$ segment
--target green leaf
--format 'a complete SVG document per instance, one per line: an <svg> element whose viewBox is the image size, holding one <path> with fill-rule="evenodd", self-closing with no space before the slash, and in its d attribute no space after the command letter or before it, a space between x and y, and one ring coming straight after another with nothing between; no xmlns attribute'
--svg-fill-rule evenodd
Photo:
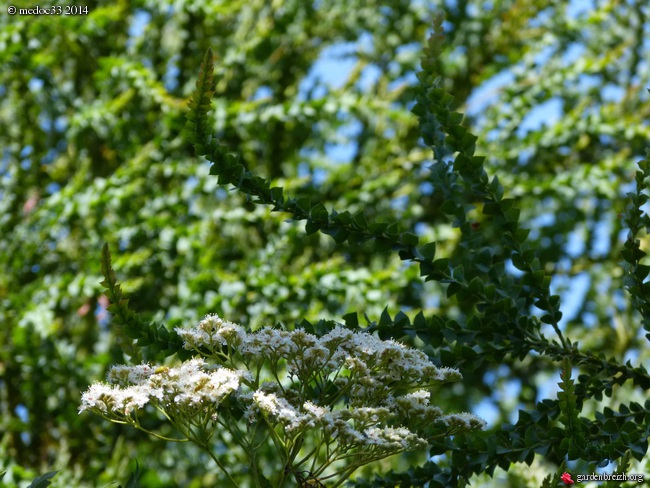
<svg viewBox="0 0 650 488"><path fill-rule="evenodd" d="M366 218L363 212L362 211L357 213L356 213L353 218L354 222L358 227L358 228L363 230L368 228L368 223Z"/></svg>
<svg viewBox="0 0 650 488"><path fill-rule="evenodd" d="M393 322L388 312L387 307L385 307L381 314L379 322L380 327L381 326L387 326L392 324Z"/></svg>
<svg viewBox="0 0 650 488"><path fill-rule="evenodd" d="M499 204L495 202L486 202L483 208L483 214L486 215L495 215L501 212L501 208Z"/></svg>
<svg viewBox="0 0 650 488"><path fill-rule="evenodd" d="M405 244L414 247L418 245L419 239L416 235L411 233L406 232L402 234L401 235L401 241Z"/></svg>
<svg viewBox="0 0 650 488"><path fill-rule="evenodd" d="M132 473L126 483L125 488L138 488L141 486L138 482L140 475L139 465L137 461L138 460L135 460L135 464L136 464L134 472Z"/></svg>
<svg viewBox="0 0 650 488"><path fill-rule="evenodd" d="M433 261L435 255L436 249L436 243L434 242L429 242L418 248L419 251L425 259L429 261Z"/></svg>
<svg viewBox="0 0 650 488"><path fill-rule="evenodd" d="M319 222L327 222L329 217L328 211L323 204L320 202L310 209L310 216L312 220Z"/></svg>
<svg viewBox="0 0 650 488"><path fill-rule="evenodd" d="M342 317L347 327L350 328L355 329L359 327L358 317L358 313L356 312L350 312Z"/></svg>
<svg viewBox="0 0 650 488"><path fill-rule="evenodd" d="M310 235L316 233L321 228L319 223L309 220L305 225L305 231L306 235Z"/></svg>
<svg viewBox="0 0 650 488"><path fill-rule="evenodd" d="M45 488L52 484L51 480L59 471L53 471L44 474L34 479L27 488Z"/></svg>

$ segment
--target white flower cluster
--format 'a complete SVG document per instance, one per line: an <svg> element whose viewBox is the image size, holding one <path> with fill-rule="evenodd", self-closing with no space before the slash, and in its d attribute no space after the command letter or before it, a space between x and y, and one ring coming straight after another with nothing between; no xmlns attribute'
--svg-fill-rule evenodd
<svg viewBox="0 0 650 488"><path fill-rule="evenodd" d="M176 409L184 407L195 407L203 405L217 406L227 396L238 389L243 378L249 376L243 371L236 371L221 367L213 371L206 371L206 362L202 359L196 358L181 364L178 368L161 367L155 370L148 364L133 366L115 366L108 372L108 378L112 384L94 383L82 396L82 401L79 411L90 410L107 416L128 417L134 409L142 408L150 402L164 407L174 405Z"/></svg>
<svg viewBox="0 0 650 488"><path fill-rule="evenodd" d="M395 408L384 406L334 409L316 405L308 400L298 408L285 399L273 393L256 392L253 397L254 403L247 412L247 418L256 419L254 412L256 408L271 419L282 425L287 433L297 430L318 428L328 440L336 440L345 450L363 447L396 452L427 448L427 434L433 430L439 434L441 430L447 435L469 430L485 428L485 420L468 413L444 415L440 409L428 403L429 392L421 390L396 399L391 397L387 403ZM416 408L408 408L414 404Z"/></svg>
<svg viewBox="0 0 650 488"><path fill-rule="evenodd" d="M338 326L320 338L303 330L285 331L266 327L252 333L215 315L209 315L196 326L175 329L187 348L210 360L195 358L174 367L153 367L147 364L113 367L108 375L109 384L95 383L83 395L79 412L89 410L113 421L129 423L141 429L135 411L149 404L161 411L191 440L197 430L213 429L199 439L209 439L222 428L238 434L221 438L238 441L243 449L249 449L259 427L268 428L276 448L288 450L284 456L297 456L301 451L306 457L294 467L305 466L308 458L325 459L313 475L321 475L338 463L358 466L399 452L426 448L432 438L485 427L484 420L467 413L446 415L437 407L430 404L430 393L425 389L444 382L459 381L462 377L456 369L436 367L423 352L394 341L383 341L370 334ZM311 450L302 447L307 439L314 441ZM251 433L252 439L242 437L246 432ZM229 395L233 401L222 403Z"/></svg>
<svg viewBox="0 0 650 488"><path fill-rule="evenodd" d="M342 368L361 375L371 374L378 382L404 382L428 385L444 382L459 381L462 377L456 369L435 367L423 352L406 346L393 340L385 341L365 332L354 332L339 325L321 338L299 329L291 332L270 328L264 328L249 334L240 326L224 320L215 315L209 315L197 325L174 329L184 341L185 349L220 354L224 346L234 349L247 360L286 360L289 374L306 381L305 374L325 370L336 372Z"/></svg>
<svg viewBox="0 0 650 488"><path fill-rule="evenodd" d="M336 441L344 451L363 447L366 452L375 451L389 451L396 452L427 448L427 441L405 427L394 428L385 424L391 420L392 414L386 407L371 408L341 409L334 410L316 405L311 402L305 402L301 408L296 408L284 399L274 394L255 394L255 404L263 413L280 423L289 434L296 429L316 428L323 433L326 441Z"/></svg>
<svg viewBox="0 0 650 488"><path fill-rule="evenodd" d="M198 325L176 329L186 349L212 353L217 358L222 357L224 347L236 352L249 369L259 371L263 362L273 368L274 383L278 381L280 364L286 364L284 380L272 387L266 382L265 388L245 397L250 401L245 417L253 422L261 411L266 418L283 426L287 433L318 426L324 434L347 445L369 445L401 450L420 448L427 444L425 439L406 429L431 430L434 422L454 432L485 427L484 420L469 414L444 416L440 409L429 404L430 393L423 389L410 393L397 394L411 389L427 387L444 382L459 381L461 376L457 369L436 367L423 352L392 340L384 341L368 333L351 330L338 326L322 337L300 330L288 331L266 328L248 334L241 326L224 320L215 315L208 315ZM320 394L314 392L315 385Z"/></svg>

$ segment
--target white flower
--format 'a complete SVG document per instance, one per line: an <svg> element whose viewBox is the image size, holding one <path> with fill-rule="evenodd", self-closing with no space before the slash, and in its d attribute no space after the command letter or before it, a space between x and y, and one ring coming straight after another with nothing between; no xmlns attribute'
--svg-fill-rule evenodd
<svg viewBox="0 0 650 488"><path fill-rule="evenodd" d="M317 343L314 345L302 349L303 346L296 346L302 348L294 354L287 357L287 369L289 374L297 376L301 381L309 381L309 378L315 374L321 374L325 372L331 355L330 351L325 347ZM295 339L295 334L292 334L292 339Z"/></svg>
<svg viewBox="0 0 650 488"><path fill-rule="evenodd" d="M125 415L129 415L135 409L143 408L149 401L149 395L147 389L137 386L133 386L125 389L120 392L121 394L118 396L121 400L121 404L117 404L113 409L115 411L119 411Z"/></svg>
<svg viewBox="0 0 650 488"><path fill-rule="evenodd" d="M356 373L361 376L365 376L371 373L367 365L362 359L356 357L346 356L344 366L352 372Z"/></svg>
<svg viewBox="0 0 650 488"><path fill-rule="evenodd" d="M412 450L423 449L427 447L427 442L406 428L394 428L386 427L382 429L380 428L372 427L364 430L366 438L366 444L375 445L381 448L393 451Z"/></svg>
<svg viewBox="0 0 650 488"><path fill-rule="evenodd" d="M217 314L209 314L196 326L174 328L176 332L184 341L184 349L197 349L203 347L213 348L228 345L237 347L246 341L247 334L241 326L222 319Z"/></svg>
<svg viewBox="0 0 650 488"><path fill-rule="evenodd" d="M91 410L95 409L105 413L108 411L108 407L105 401L106 398L112 397L113 393L113 387L103 383L96 382L90 386L88 390L82 394L81 404L79 408L79 413L80 413L86 410Z"/></svg>
<svg viewBox="0 0 650 488"><path fill-rule="evenodd" d="M146 388L139 386L133 386L122 388L100 383L94 383L82 396L82 401L79 410L80 413L85 410L94 410L105 414L109 414L113 412L128 416L134 409L144 407L149 401L149 396Z"/></svg>
<svg viewBox="0 0 650 488"><path fill-rule="evenodd" d="M107 375L107 380L111 383L123 385L134 384L139 384L145 380L154 373L154 369L148 363L142 363L144 364L134 366L118 365L112 366Z"/></svg>
<svg viewBox="0 0 650 488"><path fill-rule="evenodd" d="M292 340L298 347L305 348L312 347L318 342L318 338L314 335L310 333L308 333L301 329L298 329L291 332L291 336Z"/></svg>
<svg viewBox="0 0 650 488"><path fill-rule="evenodd" d="M303 409L308 413L316 418L323 418L331 412L328 408L318 406L311 402L308 401L303 404Z"/></svg>
<svg viewBox="0 0 650 488"><path fill-rule="evenodd" d="M219 403L226 397L239 388L241 380L248 374L244 371L237 371L225 368L219 368L210 372L205 371L205 361L201 358L195 358L181 364L179 368L173 368L161 373L162 385L154 385L164 390L166 398L174 395L172 399L176 404L196 405L202 402Z"/></svg>
<svg viewBox="0 0 650 488"><path fill-rule="evenodd" d="M274 360L285 358L295 354L299 347L291 340L291 333L286 331L265 327L249 335L247 343L243 344L240 352L250 357L257 356Z"/></svg>
<svg viewBox="0 0 650 488"><path fill-rule="evenodd" d="M390 412L388 408L382 407L360 407L356 408L352 408L347 410L342 410L345 414L343 418L348 418L353 420L357 423L365 425L368 424L377 424L381 422L385 422L390 416Z"/></svg>
<svg viewBox="0 0 650 488"><path fill-rule="evenodd" d="M320 339L321 343L327 347L331 349L336 349L342 344L346 343L351 340L354 334L351 330L337 325L334 329L322 337Z"/></svg>
<svg viewBox="0 0 650 488"><path fill-rule="evenodd" d="M260 409L268 414L282 423L287 431L290 431L303 426L309 420L307 416L299 413L287 400L272 393L267 394L259 390L253 394L253 399Z"/></svg>
<svg viewBox="0 0 650 488"><path fill-rule="evenodd" d="M484 430L488 424L483 419L467 412L464 412L459 414L450 414L443 417L442 420L450 427L455 427L460 428L463 430L475 429Z"/></svg>

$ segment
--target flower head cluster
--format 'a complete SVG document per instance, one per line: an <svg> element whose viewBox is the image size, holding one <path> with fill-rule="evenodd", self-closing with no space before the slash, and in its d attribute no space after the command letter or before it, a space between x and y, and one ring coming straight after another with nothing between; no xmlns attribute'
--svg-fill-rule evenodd
<svg viewBox="0 0 650 488"><path fill-rule="evenodd" d="M246 397L247 408L245 417L251 421L258 418L260 413L269 421L282 425L287 433L318 426L325 434L348 444L397 447L395 439L405 429L430 430L434 422L455 431L484 428L484 421L470 414L445 416L439 408L429 404L430 393L423 388L446 382L459 381L461 376L457 369L435 366L424 353L392 340L384 341L368 333L337 326L328 333L320 337L302 330L286 331L266 327L250 334L240 326L224 320L215 315L209 315L197 325L176 329L186 349L211 352L216 359L220 357L225 346L237 354L250 370L261 371L264 364L272 369L273 387L263 382L263 388ZM400 450L420 448L427 442L410 431L400 442ZM379 436L380 430L387 435Z"/></svg>
<svg viewBox="0 0 650 488"><path fill-rule="evenodd" d="M153 367L147 364L113 367L108 375L109 384L95 383L83 394L80 411L93 411L110 420L130 423L138 428L142 428L133 412L148 405L156 406L190 440L202 442L221 430L233 432L232 436L221 436L224 442L237 442L245 450L258 443L260 428L269 433L276 449L286 450L280 459L303 459L291 468L297 472L311 463L311 474L332 476L338 462L346 466L341 471L349 474L350 469L399 452L424 448L435 437L484 428L484 420L467 413L445 415L440 408L430 404L429 388L446 382L459 381L462 377L456 369L435 366L424 353L395 341L384 341L368 333L337 326L321 338L304 330L286 331L268 327L249 333L243 327L209 314L199 325L175 329L187 349L210 359L210 364L198 357L174 367ZM196 438L197 431L212 429Z"/></svg>
<svg viewBox="0 0 650 488"><path fill-rule="evenodd" d="M214 409L227 396L238 389L243 378L247 376L245 371L236 371L221 367L208 372L204 359L195 358L175 368L162 367L155 369L147 364L132 366L115 366L108 372L108 379L112 384L94 383L82 396L80 411L90 410L108 417L114 416L115 418L128 417L134 409L142 408L149 403L166 407L173 405L175 409L204 406Z"/></svg>
<svg viewBox="0 0 650 488"><path fill-rule="evenodd" d="M326 370L336 372L342 368L360 375L369 375L381 382L404 382L427 385L445 382L458 381L462 378L457 370L450 368L440 368L434 365L423 352L392 340L384 341L366 332L354 331L338 326L320 338L303 330L286 331L266 327L249 334L240 326L224 320L215 315L209 315L196 326L177 328L176 332L183 340L187 350L208 351L217 355L226 345L248 360L268 360L274 363L281 359L286 360L288 372L303 381L312 379L308 376L315 371Z"/></svg>

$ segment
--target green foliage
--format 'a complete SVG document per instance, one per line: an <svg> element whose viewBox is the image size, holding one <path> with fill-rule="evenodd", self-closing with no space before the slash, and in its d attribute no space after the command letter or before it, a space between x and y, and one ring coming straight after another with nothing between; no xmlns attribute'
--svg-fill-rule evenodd
<svg viewBox="0 0 650 488"><path fill-rule="evenodd" d="M584 453L588 453L591 446L587 444L584 425L579 416L581 412L577 402L577 397L574 390L574 383L571 377L571 362L569 358L564 358L561 374L560 390L558 394L559 406L561 413L559 419L565 426L564 439L561 444L562 449L566 451L569 460L577 459L584 456Z"/></svg>
<svg viewBox="0 0 650 488"><path fill-rule="evenodd" d="M554 475L550 475L544 479L543 483L540 488L553 488L561 485L560 484L561 478L564 473L566 473L566 466L564 461L559 467L557 472Z"/></svg>
<svg viewBox="0 0 650 488"><path fill-rule="evenodd" d="M613 474L620 475L626 475L632 473L631 466L631 460L632 456L630 451L626 451L620 460L616 470ZM617 485L620 486L620 481L611 480L601 484L605 488L613 488Z"/></svg>
<svg viewBox="0 0 650 488"><path fill-rule="evenodd" d="M46 488L52 484L50 480L57 474L57 470L52 472L49 472L42 475L33 480L33 481L28 488Z"/></svg>
<svg viewBox="0 0 650 488"><path fill-rule="evenodd" d="M504 199L504 190L495 176L491 181L483 167L484 158L474 155L477 138L461 125L463 115L451 109L453 98L442 89L434 68L444 40L441 19L437 19L423 59L417 103L413 110L420 118L424 140L434 148L436 161L432 170L437 188L442 188L447 198L442 209L461 230L460 246L466 246L470 253L457 262L445 258L434 260L435 243L427 243L417 259L412 249L400 249L400 258L429 263L420 275L448 284L447 297L457 295L460 303L474 311L466 324L435 317L433 330L426 330L426 320L421 312L413 322L426 333L418 338L437 348L445 341L452 349L439 349L442 364L461 364L465 367L478 369L509 355L522 360L532 351L563 361L561 392L557 401L545 400L532 411L521 411L515 426L506 426L489 438L460 437L452 449L447 443L431 448L434 455L453 449L448 475L439 486L454 484L486 470L489 474L498 466L505 469L513 462L532 463L537 453L555 461L580 459L601 465L622 456L628 446L640 460L647 450L648 429L643 417L640 424L615 425L617 429L626 429L625 443L612 436L613 431L597 413L595 422L579 417L582 403L593 396L602 397L602 393L589 389L591 380L582 376L581 388L575 388L571 376L571 360L581 363L597 377L614 368L625 372L610 380L633 379L645 387L650 379L645 368L627 368L612 361L603 361L578 351L578 344L566 341L560 329L560 296L550 294L550 278L542 267L535 248L527 241L528 231L519 228L520 213L512 199ZM273 205L273 210L287 212L296 220L308 219L313 211L309 201L284 200L282 188L270 188L270 182L239 166L237 155L227 154L219 143L196 130L190 136L198 138L199 151L213 162L211 173L219 176L219 183L233 185L247 195L256 197L255 203ZM472 201L481 205L485 225L494 228L501 241L486 243L476 232L476 226L466 218ZM385 308L377 327L385 329L384 335L403 336L411 326L408 316L401 311L393 321ZM331 220L324 206L316 206L322 225L309 218L306 232L321 231L328 234L331 225L337 226L341 214L334 212ZM377 238L362 213L346 222L356 224L358 234ZM187 123L207 117L207 104L196 104L190 107ZM521 280L514 280L503 272L507 258L522 273ZM541 323L550 324L560 342L550 341L540 331ZM199 79L211 84L210 65L204 61ZM639 188L632 206L636 209L646 202ZM544 313L539 319L529 312L533 305ZM639 414L647 413L647 408L634 404ZM565 430L551 426L558 421L563 422ZM643 184L645 173L639 173L637 184ZM197 94L207 89L199 82ZM447 155L455 155L451 165ZM634 213L639 220L641 212Z"/></svg>
<svg viewBox="0 0 650 488"><path fill-rule="evenodd" d="M124 298L111 263L111 256L108 244L104 243L101 252L101 269L104 279L100 284L107 289L107 295L111 304L106 308L113 316L113 321L120 329L118 336L121 340L124 351L137 360L144 351L144 357L149 360L154 359L162 353L163 357L176 354L181 358L187 358L188 354L182 350L182 342L174 331L170 331L162 325L146 322L128 307L128 299Z"/></svg>
<svg viewBox="0 0 650 488"><path fill-rule="evenodd" d="M272 211L290 213L293 220L306 220L306 233L311 234L320 231L333 237L338 245L347 241L351 244L359 244L371 239L376 240L376 250L390 249L399 250L401 259L425 259L417 250L418 237L412 233L399 233L396 223L369 223L362 211L352 215L348 210L339 214L335 211L328 212L322 202L314 204L306 197L298 197L285 200L282 187L271 187L271 182L260 176L256 176L242 165L240 155L231 153L204 129L209 125L208 112L212 106L206 94L210 94L214 76L213 70L212 53L208 49L204 57L195 91L189 106L185 131L188 141L193 142L196 154L206 156L209 161L213 162L209 174L219 176L218 183L234 185L255 203L273 205Z"/></svg>
<svg viewBox="0 0 650 488"><path fill-rule="evenodd" d="M136 459L135 464L136 464L135 469L131 474L128 479L124 487L125 488L138 488L141 486L138 482L138 481L140 477L140 471L138 463Z"/></svg>
<svg viewBox="0 0 650 488"><path fill-rule="evenodd" d="M215 311L255 329L264 324L302 324L322 333L341 321L422 348L439 364L459 367L465 379L454 392L441 392L437 400L450 410L492 407L489 432L434 446L435 462L406 457L376 469L396 469L379 479L364 471L368 486L457 485L492 476L495 486L540 486L519 473L534 468L547 477L565 462L570 473L589 472L611 460L642 473L649 467L637 461L647 453L648 391L647 207L648 83L647 11L643 2L549 2L508 0L487 7L485 2L338 1L146 2L97 2L85 16L4 16L0 18L0 275L0 467L7 487L25 485L45 471L59 470L53 486L99 486L120 478L134 452L141 461L142 486L218 486L221 481L199 454L167 446L162 451L130 432L85 421L76 411L80 392L128 353L161 358L179 348L171 329ZM130 300L130 312L114 277L110 328L97 251L107 242ZM198 59L210 47L215 57L213 80L204 69L192 98ZM435 10L440 12L417 79L419 49ZM339 81L331 82L321 73L336 74L349 62L352 69ZM562 370L559 397L546 391ZM214 163L211 169L194 158L196 148ZM186 104L207 117L187 121ZM586 438L584 450L575 444L574 435ZM225 451L226 462L239 462Z"/></svg>
<svg viewBox="0 0 650 488"><path fill-rule="evenodd" d="M621 254L626 263L625 269L627 275L624 280L624 285L631 296L633 305L641 315L641 322L647 333L646 338L650 340L650 285L647 284L646 279L650 270L650 266L641 264L641 260L648 254L641 249L640 241L637 239L639 232L643 229L647 232L650 227L650 218L642 209L648 200L648 195L644 192L647 188L646 180L650 175L650 163L646 159L639 162L639 170L635 175L636 191L627 194L630 199L630 203L626 209L624 220L629 230L628 235ZM645 154L650 155L650 151L648 149Z"/></svg>
<svg viewBox="0 0 650 488"><path fill-rule="evenodd" d="M139 452L148 486L178 484L180 479L214 480L213 474L196 472L203 460L182 458L173 447L149 456L149 447L127 432L81 422L76 411L79 394L91 378L101 379L108 364L121 362L130 337L114 338L120 327L106 327L106 304L102 294L98 250L106 241L115 254L115 266L124 275L124 287L145 324L194 322L208 312L224 311L256 328L265 323L329 318L361 306L382 310L387 295L397 296L413 278L412 274L394 278L395 263L367 259L359 250L348 258L359 265L342 274L337 271L348 257L305 237L297 228L259 213L245 214L246 202L236 197L225 200L203 170L190 163L192 153L180 136L196 65L195 53L212 46L219 59L220 86L214 86L222 110L215 120L227 142L245 148L246 160L274 177L286 178L304 194L314 190L298 172L300 146L311 148L309 173L331 167L322 150L343 124L342 110L370 121L379 115L385 129L407 130L402 111L391 110L386 99L400 104L398 91L366 94L352 83L346 88L314 87L315 93L305 98L297 94L318 56L332 45L361 36L361 25L378 33L394 30L396 22L406 22L391 41L379 34L377 60L425 32L427 14L404 0L382 14L375 3L315 8L303 2L287 2L281 14L268 9L265 1L228 4L217 11L208 2L175 3L171 17L168 5L150 1L131 4L98 1L86 16L35 17L5 16L1 19L0 96L0 306L2 351L0 355L1 424L0 467L8 469L7 486L33 478L43 463L79 467L92 487L116 479L123 463L114 444ZM388 154L399 147L369 122L365 137L371 145L382 139L378 152ZM408 56L396 71L382 70L385 84L411 70ZM349 177L341 172L331 180L331 199L348 198L337 186ZM140 34L129 32L143 14L146 22ZM369 182L382 171L365 163ZM345 104L329 95L348 90ZM147 328L155 339L165 331ZM272 95L252 99L262 89ZM19 415L23 407L29 414L26 420ZM71 476L70 485L85 481ZM249 143L247 133L260 136ZM399 179L394 171L385 181ZM375 62L368 57L358 66ZM367 187L356 191L369 196Z"/></svg>
<svg viewBox="0 0 650 488"><path fill-rule="evenodd" d="M196 84L196 88L190 100L185 131L189 141L194 144L195 151L196 155L200 156L206 154L207 149L202 145L202 141L206 140L209 142L211 138L211 128L213 123L208 116L208 112L211 106L211 100L215 93L214 80L214 63L212 50L209 47L204 57Z"/></svg>

